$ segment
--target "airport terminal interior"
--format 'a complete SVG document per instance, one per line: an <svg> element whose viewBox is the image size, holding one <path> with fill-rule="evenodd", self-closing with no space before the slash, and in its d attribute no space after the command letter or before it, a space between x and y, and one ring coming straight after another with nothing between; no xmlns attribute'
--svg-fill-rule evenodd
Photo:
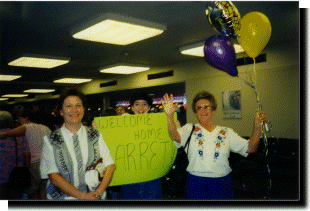
<svg viewBox="0 0 310 211"><path fill-rule="evenodd" d="M300 10L298 1L236 1L222 2L190 1L102 2L98 1L82 2L7 2L0 2L1 31L0 36L1 45L0 58L1 69L0 78L0 111L10 111L17 124L19 111L26 108L32 109L39 108L53 117L52 130L57 130L62 125L56 105L61 92L65 87L76 87L85 94L87 101L82 125L91 127L94 119L107 118L106 110L124 106L128 114L133 114L130 103L131 96L139 92L146 92L153 101L149 114L164 114L162 103L163 97L166 93L174 95L174 102L178 104L176 115L181 127L189 123L197 123L198 119L192 108L192 103L196 94L203 90L212 93L217 101L217 109L212 118L214 124L233 129L242 138L250 140L253 129L253 121L257 112L264 111L267 119L264 126L257 152L245 157L231 151L228 159L233 183L233 200L298 202L304 197L303 193L305 185L303 178L305 142L301 125L301 85L304 75L300 62L302 41L300 21L304 12ZM80 32L108 18L153 28L161 32L131 43L108 43L105 38L131 37L131 28L108 35L98 32L103 41L86 40ZM176 158L164 175L160 175L163 200L186 200L187 173L178 170L183 168L178 156L182 151L175 149ZM29 62L19 65L29 56L64 61L56 67L26 66ZM112 68L118 65L145 68L132 73L108 72ZM197 54L185 54L190 47L200 48ZM259 39L248 32L243 31L247 26L252 33L261 33ZM254 36L250 43L246 41L246 36ZM235 45L241 46L242 50L237 52ZM60 82L66 79L73 79L73 84L68 81ZM14 77L10 81L5 76ZM34 63L39 65L48 61ZM77 78L85 81L77 82ZM129 40L138 37L134 35ZM105 140L104 129L102 133ZM118 42L121 38L112 42Z"/></svg>

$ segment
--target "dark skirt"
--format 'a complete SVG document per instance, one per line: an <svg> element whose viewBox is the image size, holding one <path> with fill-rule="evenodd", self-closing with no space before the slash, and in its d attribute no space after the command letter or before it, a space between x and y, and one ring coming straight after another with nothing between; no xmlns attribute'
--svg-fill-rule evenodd
<svg viewBox="0 0 310 211"><path fill-rule="evenodd" d="M216 178L202 177L193 175L189 173L188 175L186 193L186 198L192 200L229 200L233 199L233 185L231 177L229 173L227 176Z"/></svg>
<svg viewBox="0 0 310 211"><path fill-rule="evenodd" d="M158 200L162 199L161 186L161 182L159 178L155 180L145 182L132 184L122 185L120 194L122 199L126 200L130 199L135 200Z"/></svg>

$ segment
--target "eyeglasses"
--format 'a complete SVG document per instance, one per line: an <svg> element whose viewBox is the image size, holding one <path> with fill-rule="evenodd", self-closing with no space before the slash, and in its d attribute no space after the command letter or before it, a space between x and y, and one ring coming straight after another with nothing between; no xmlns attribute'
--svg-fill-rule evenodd
<svg viewBox="0 0 310 211"><path fill-rule="evenodd" d="M197 106L196 109L196 111L207 109L207 110L211 110L212 108L212 106Z"/></svg>

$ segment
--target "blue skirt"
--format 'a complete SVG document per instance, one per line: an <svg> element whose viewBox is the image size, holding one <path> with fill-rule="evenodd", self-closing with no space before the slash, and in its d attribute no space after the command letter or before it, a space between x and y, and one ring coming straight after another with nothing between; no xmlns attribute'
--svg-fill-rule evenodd
<svg viewBox="0 0 310 211"><path fill-rule="evenodd" d="M122 185L120 195L121 199L128 200L128 199L135 200L158 200L162 199L161 186L161 182L159 178L155 180L145 182L132 184Z"/></svg>
<svg viewBox="0 0 310 211"><path fill-rule="evenodd" d="M233 199L233 185L232 180L230 174L227 175L227 176L216 178L201 177L193 175L189 173L188 175L186 191L186 198L192 200L229 200Z"/></svg>

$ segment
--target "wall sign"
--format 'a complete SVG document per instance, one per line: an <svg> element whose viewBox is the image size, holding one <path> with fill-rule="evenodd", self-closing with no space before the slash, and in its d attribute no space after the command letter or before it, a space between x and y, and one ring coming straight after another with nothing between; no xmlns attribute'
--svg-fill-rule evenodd
<svg viewBox="0 0 310 211"><path fill-rule="evenodd" d="M222 94L223 112L223 118L226 119L239 119L243 118L241 116L241 91L239 90L235 91L223 91Z"/></svg>

